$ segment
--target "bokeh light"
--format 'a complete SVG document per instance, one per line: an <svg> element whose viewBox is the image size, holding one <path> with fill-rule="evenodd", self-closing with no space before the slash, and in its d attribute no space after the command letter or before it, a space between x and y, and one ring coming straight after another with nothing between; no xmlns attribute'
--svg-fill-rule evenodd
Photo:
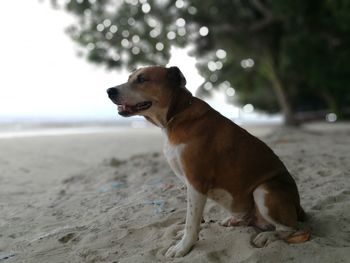
<svg viewBox="0 0 350 263"><path fill-rule="evenodd" d="M172 31L169 31L167 34L167 38L170 40L172 40L176 38L176 33Z"/></svg>
<svg viewBox="0 0 350 263"><path fill-rule="evenodd" d="M162 51L164 48L164 44L160 42L156 43L156 48L158 51Z"/></svg>
<svg viewBox="0 0 350 263"><path fill-rule="evenodd" d="M103 24L105 27L109 27L111 25L111 21L109 19L105 19L103 22Z"/></svg>
<svg viewBox="0 0 350 263"><path fill-rule="evenodd" d="M234 88L230 87L226 89L226 95L230 97L231 97L235 95L235 91Z"/></svg>
<svg viewBox="0 0 350 263"><path fill-rule="evenodd" d="M152 17L148 17L146 21L147 21L147 23L150 27L154 27L153 28L157 26L158 22L157 24L157 20Z"/></svg>
<svg viewBox="0 0 350 263"><path fill-rule="evenodd" d="M178 0L175 2L175 6L180 9L181 8L185 7L184 6L184 1L182 0Z"/></svg>
<svg viewBox="0 0 350 263"><path fill-rule="evenodd" d="M191 5L188 9L188 13L192 15L195 15L197 12L197 8L192 6Z"/></svg>
<svg viewBox="0 0 350 263"><path fill-rule="evenodd" d="M206 82L203 86L204 89L208 91L212 89L213 87L212 83L210 82Z"/></svg>
<svg viewBox="0 0 350 263"><path fill-rule="evenodd" d="M150 36L153 38L155 38L159 36L161 32L159 28L154 28L154 29L150 31Z"/></svg>
<svg viewBox="0 0 350 263"><path fill-rule="evenodd" d="M186 30L183 26L181 29L180 27L177 31L178 35L181 36L185 36L186 34Z"/></svg>
<svg viewBox="0 0 350 263"><path fill-rule="evenodd" d="M218 61L214 64L216 64L216 70L221 70L223 66L223 63L220 61Z"/></svg>
<svg viewBox="0 0 350 263"><path fill-rule="evenodd" d="M337 120L337 115L334 113L328 113L326 116L326 121L331 122L336 122Z"/></svg>
<svg viewBox="0 0 350 263"><path fill-rule="evenodd" d="M124 38L130 37L129 36L130 34L128 30L123 30L122 35Z"/></svg>
<svg viewBox="0 0 350 263"><path fill-rule="evenodd" d="M140 37L137 35L133 35L132 40L133 43L139 43L140 41Z"/></svg>
<svg viewBox="0 0 350 263"><path fill-rule="evenodd" d="M141 8L143 12L144 14L145 12L145 14L150 12L151 10L151 6L147 3L143 4L142 3L142 8Z"/></svg>
<svg viewBox="0 0 350 263"><path fill-rule="evenodd" d="M96 27L97 31L102 32L105 28L106 27L102 24L98 24Z"/></svg>
<svg viewBox="0 0 350 263"><path fill-rule="evenodd" d="M90 51L94 49L95 48L95 44L93 43L88 43L86 47L88 51Z"/></svg>
<svg viewBox="0 0 350 263"><path fill-rule="evenodd" d="M209 78L210 80L210 81L214 83L215 82L219 79L218 78L217 74L212 74L212 76L211 74Z"/></svg>
<svg viewBox="0 0 350 263"><path fill-rule="evenodd" d="M251 104L247 104L242 107L244 108L242 108L244 113L248 113L248 114L253 112L254 110L254 106Z"/></svg>
<svg viewBox="0 0 350 263"><path fill-rule="evenodd" d="M112 59L115 61L119 61L120 59L120 55L116 53L112 55Z"/></svg>
<svg viewBox="0 0 350 263"><path fill-rule="evenodd" d="M105 38L109 40L111 40L113 37L113 33L109 32L108 32L105 34Z"/></svg>
<svg viewBox="0 0 350 263"><path fill-rule="evenodd" d="M215 62L213 61L209 61L207 65L208 69L213 72L217 70L217 66Z"/></svg>
<svg viewBox="0 0 350 263"><path fill-rule="evenodd" d="M132 49L132 53L135 55L139 54L140 52L140 48L136 46L137 47L133 47Z"/></svg>
<svg viewBox="0 0 350 263"><path fill-rule="evenodd" d="M130 44L130 43L128 39L122 39L121 44L124 48L129 48Z"/></svg>
<svg viewBox="0 0 350 263"><path fill-rule="evenodd" d="M136 22L134 18L130 17L129 19L128 17L128 24L131 26L133 26Z"/></svg>
<svg viewBox="0 0 350 263"><path fill-rule="evenodd" d="M202 26L199 30L199 34L204 37L205 35L206 37L209 33L209 31L208 27L204 26Z"/></svg>
<svg viewBox="0 0 350 263"><path fill-rule="evenodd" d="M225 50L221 49L219 49L216 51L216 55L218 59L222 59L226 58L227 54Z"/></svg>
<svg viewBox="0 0 350 263"><path fill-rule="evenodd" d="M255 63L253 59L249 58L247 59L245 59L240 62L240 64L242 68L249 68L253 67Z"/></svg>
<svg viewBox="0 0 350 263"><path fill-rule="evenodd" d="M112 33L116 33L118 31L118 27L116 25L112 25L109 29Z"/></svg>
<svg viewBox="0 0 350 263"><path fill-rule="evenodd" d="M176 25L179 27L183 27L187 24L186 23L185 19L181 18L178 18L176 21Z"/></svg>

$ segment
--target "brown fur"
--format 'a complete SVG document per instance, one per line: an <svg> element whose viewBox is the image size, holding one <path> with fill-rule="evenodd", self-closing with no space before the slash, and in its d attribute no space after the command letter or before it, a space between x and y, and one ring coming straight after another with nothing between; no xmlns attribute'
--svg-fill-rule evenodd
<svg viewBox="0 0 350 263"><path fill-rule="evenodd" d="M300 208L298 192L294 181L281 161L264 143L221 115L204 102L194 97L192 104L178 114L167 127L168 136L170 143L175 144L184 143L186 147L182 157L186 176L189 181L199 192L206 194L209 189L218 188L224 189L231 193L235 201L233 211L238 212L249 211L254 205L252 193L257 186L268 181L272 191L276 191L295 207L292 218L289 218L288 211L271 209L277 214L271 214L272 218L280 219L289 226L296 226L297 212ZM273 207L277 209L279 200L270 198L266 201ZM282 203L282 209L286 203Z"/></svg>

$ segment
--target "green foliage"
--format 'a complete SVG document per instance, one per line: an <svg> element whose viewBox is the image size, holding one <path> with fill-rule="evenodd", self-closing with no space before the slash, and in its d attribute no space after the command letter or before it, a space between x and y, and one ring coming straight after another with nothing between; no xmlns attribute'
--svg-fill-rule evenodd
<svg viewBox="0 0 350 263"><path fill-rule="evenodd" d="M82 51L89 61L105 65L110 68L126 67L132 69L141 65L154 64L166 64L169 59L171 46L192 46L191 54L198 59L198 69L206 80L199 91L202 95L209 94L212 88L229 89L232 85L239 95L233 97L236 102L253 104L258 108L271 112L276 112L288 101L276 96L276 78L285 97L289 100L291 105L284 105L299 111L328 109L339 113L350 104L350 68L348 64L350 57L350 2L346 0L290 0L286 1L268 0L129 0L122 1L104 0L70 0L62 7L76 16L77 22L66 30L74 40L81 45Z"/></svg>

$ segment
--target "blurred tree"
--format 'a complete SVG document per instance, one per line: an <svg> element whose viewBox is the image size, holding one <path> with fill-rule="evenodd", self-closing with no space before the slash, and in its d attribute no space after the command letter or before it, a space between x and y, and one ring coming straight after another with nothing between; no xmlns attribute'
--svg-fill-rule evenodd
<svg viewBox="0 0 350 263"><path fill-rule="evenodd" d="M206 80L200 88L199 93L208 95L213 88L223 89L228 96L244 104L251 103L258 108L271 112L282 111L287 125L296 125L295 110L330 110L340 115L344 107L350 103L349 85L350 81L350 68L345 64L350 58L349 44L350 28L350 2L346 0L289 0L285 1L267 0L128 0L121 1L104 0L66 0L61 6L78 18L77 22L68 28L68 32L74 40L82 46L81 53L85 55L89 61L106 65L110 68L119 68L124 66L134 68L144 64L166 64L169 59L171 46L176 45L182 47L190 45L192 49L191 54L198 59L198 69ZM57 0L51 0L55 6L60 6ZM233 97L235 90L240 94Z"/></svg>

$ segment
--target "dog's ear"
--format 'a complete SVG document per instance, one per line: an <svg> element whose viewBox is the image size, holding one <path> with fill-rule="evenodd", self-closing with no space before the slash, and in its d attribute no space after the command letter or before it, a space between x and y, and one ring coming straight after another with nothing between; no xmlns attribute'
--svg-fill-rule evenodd
<svg viewBox="0 0 350 263"><path fill-rule="evenodd" d="M175 87L185 87L186 85L186 80L184 76L181 71L180 71L178 67L171 67L167 69L167 77L169 81L170 84Z"/></svg>

